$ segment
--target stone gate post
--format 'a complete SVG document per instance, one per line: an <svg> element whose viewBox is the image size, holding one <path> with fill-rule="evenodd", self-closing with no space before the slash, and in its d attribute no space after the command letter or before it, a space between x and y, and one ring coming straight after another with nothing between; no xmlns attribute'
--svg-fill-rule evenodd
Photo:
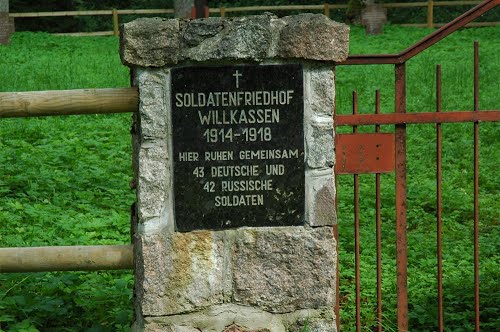
<svg viewBox="0 0 500 332"><path fill-rule="evenodd" d="M8 44L10 41L10 36L14 31L14 19L9 17L9 0L0 0L0 44Z"/></svg>
<svg viewBox="0 0 500 332"><path fill-rule="evenodd" d="M348 26L334 22L322 15L308 14L279 18L270 14L227 19L211 18L188 21L176 19L139 19L121 26L121 56L123 63L132 68L133 80L140 92L140 102L133 129L134 164L137 201L133 224L135 259L135 331L218 332L295 332L299 331L336 332L334 311L335 299L336 251L332 228L335 223L333 166L334 162L333 111L335 94L334 63L346 59L348 52Z"/></svg>

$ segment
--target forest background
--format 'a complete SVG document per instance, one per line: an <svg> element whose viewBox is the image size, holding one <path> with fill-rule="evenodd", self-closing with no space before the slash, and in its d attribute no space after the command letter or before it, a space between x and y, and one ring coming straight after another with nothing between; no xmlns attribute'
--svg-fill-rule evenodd
<svg viewBox="0 0 500 332"><path fill-rule="evenodd" d="M188 0L84 0L65 0L61 1L45 0L34 1L28 0L10 0L10 9L11 13L31 12L73 11L84 10L125 9L147 9L174 8L174 2L183 2ZM56 33L104 31L112 30L112 20L107 16L72 16L64 17L26 18L16 19L16 31L43 31ZM334 1L320 0L238 0L234 1L214 0L205 0L210 8L227 7L253 6L274 5L308 5L329 3L334 4L349 4L349 9L331 9L331 18L337 21L352 23L356 14L360 9L360 0L338 0ZM414 23L426 23L427 7L413 7L411 8L392 8L388 10L388 22L393 24ZM466 6L456 6L434 7L434 22L447 23L472 7ZM500 21L500 10L495 10L479 19L478 22L483 21L493 22ZM403 3L416 2L421 0L376 0L377 3ZM120 23L125 23L138 17L133 15L120 15ZM274 12L280 16L296 14L294 11ZM235 16L239 14L230 13ZM252 13L241 13L247 15ZM156 14L152 16L162 16Z"/></svg>

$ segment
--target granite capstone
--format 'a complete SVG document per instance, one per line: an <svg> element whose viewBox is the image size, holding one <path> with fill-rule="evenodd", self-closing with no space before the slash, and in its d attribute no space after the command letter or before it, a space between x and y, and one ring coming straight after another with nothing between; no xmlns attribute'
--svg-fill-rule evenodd
<svg viewBox="0 0 500 332"><path fill-rule="evenodd" d="M122 62L128 66L157 67L176 64L182 61L193 61L202 62L212 60L245 60L260 61L265 59L280 58L314 60L337 62L345 60L348 54L349 26L337 23L320 14L302 14L283 18L267 13L262 15L232 18L217 18L199 19L190 21L179 19L142 18L122 25L120 51Z"/></svg>

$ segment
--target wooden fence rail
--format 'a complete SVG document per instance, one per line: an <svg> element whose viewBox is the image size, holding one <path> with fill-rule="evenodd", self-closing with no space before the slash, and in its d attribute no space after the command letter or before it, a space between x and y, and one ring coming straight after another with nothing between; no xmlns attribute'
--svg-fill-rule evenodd
<svg viewBox="0 0 500 332"><path fill-rule="evenodd" d="M102 245L100 246L61 246L39 247L0 248L0 273L29 272L64 271L87 271L110 270L133 269L133 245Z"/></svg>
<svg viewBox="0 0 500 332"><path fill-rule="evenodd" d="M44 12L10 13L10 17L17 18L56 17L79 16L88 16L109 15L112 17L113 31L88 32L68 33L62 33L68 35L88 36L111 35L119 35L119 15L170 14L174 14L174 9L111 9L109 10L75 11ZM230 7L210 8L209 13L218 15L224 17L229 13L259 12L270 11L320 11L330 18L330 9L348 9L348 4L332 4L327 3L318 5L297 5L275 6L258 6ZM434 7L447 6L471 6L479 4L481 1L477 0L455 1L438 1L428 0L428 1L405 3L386 3L381 5L387 9L396 8L404 8L427 7L427 18L426 23L408 24L401 24L401 26L418 27L439 27L444 25L444 23L434 23ZM471 23L470 26L495 26L500 24L500 22L481 22L477 23Z"/></svg>
<svg viewBox="0 0 500 332"><path fill-rule="evenodd" d="M138 109L138 89L133 87L131 88L87 89L71 90L40 91L26 92L4 92L0 93L0 118L15 117L50 116L55 115L99 114L121 113L134 112ZM71 103L67 102L71 99Z"/></svg>

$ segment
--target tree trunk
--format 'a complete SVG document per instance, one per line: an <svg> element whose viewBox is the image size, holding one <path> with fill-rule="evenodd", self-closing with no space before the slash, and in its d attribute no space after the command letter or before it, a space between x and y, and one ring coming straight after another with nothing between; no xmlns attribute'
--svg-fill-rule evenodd
<svg viewBox="0 0 500 332"><path fill-rule="evenodd" d="M193 5L196 9L197 17L198 18L204 17L204 7L207 6L208 2L207 0L174 0L174 7L175 17L182 18L191 18L191 12Z"/></svg>

